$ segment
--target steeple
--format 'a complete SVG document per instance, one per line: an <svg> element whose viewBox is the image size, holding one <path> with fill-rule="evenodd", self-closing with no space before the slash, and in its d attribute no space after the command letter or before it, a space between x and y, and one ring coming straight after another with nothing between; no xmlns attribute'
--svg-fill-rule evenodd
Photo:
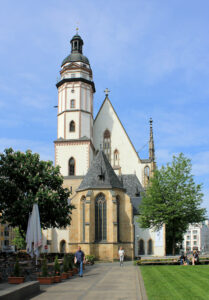
<svg viewBox="0 0 209 300"><path fill-rule="evenodd" d="M150 132L149 147L149 159L152 161L156 160L155 159L155 153L154 144L153 131L153 127L152 125L153 121L151 117L150 119Z"/></svg>

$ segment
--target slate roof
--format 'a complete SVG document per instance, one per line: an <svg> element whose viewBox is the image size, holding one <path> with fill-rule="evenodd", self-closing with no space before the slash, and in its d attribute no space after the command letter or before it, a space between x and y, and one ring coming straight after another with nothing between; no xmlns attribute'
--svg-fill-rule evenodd
<svg viewBox="0 0 209 300"><path fill-rule="evenodd" d="M91 165L86 175L77 190L78 191L80 191L90 189L109 189L116 188L123 189L123 186L117 175L115 173L106 156L102 150L100 150L94 160L93 160Z"/></svg>
<svg viewBox="0 0 209 300"><path fill-rule="evenodd" d="M127 175L123 175L119 176L119 179L122 180L123 184L123 186L126 190L126 194L130 197L133 208L133 213L134 215L138 215L139 214L139 210L138 209L142 199L141 194L143 192L143 188L136 175L134 174L129 174Z"/></svg>

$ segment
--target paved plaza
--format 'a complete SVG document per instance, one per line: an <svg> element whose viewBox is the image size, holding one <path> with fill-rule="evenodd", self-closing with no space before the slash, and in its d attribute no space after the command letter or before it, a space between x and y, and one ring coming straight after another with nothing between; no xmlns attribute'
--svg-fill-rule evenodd
<svg viewBox="0 0 209 300"><path fill-rule="evenodd" d="M41 300L49 299L52 300L54 299L59 300L71 299L78 300L120 300L140 300L144 299L141 294L140 281L140 275L138 272L139 268L134 266L133 267L133 262L125 262L124 267L120 267L118 263L99 263L92 266L87 266L87 267L84 273L84 277L80 278L78 275L73 277L69 280L58 284L54 284L51 286L41 286L41 294L28 299Z"/></svg>

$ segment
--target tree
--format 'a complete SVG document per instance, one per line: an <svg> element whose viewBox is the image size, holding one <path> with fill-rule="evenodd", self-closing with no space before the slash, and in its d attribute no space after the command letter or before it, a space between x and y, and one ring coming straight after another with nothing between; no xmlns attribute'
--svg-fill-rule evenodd
<svg viewBox="0 0 209 300"><path fill-rule="evenodd" d="M206 212L206 209L200 207L203 195L201 191L201 184L195 184L191 170L192 169L191 160L187 158L181 153L178 157L174 156L171 165L169 163L165 168L164 166L159 170L155 170L153 176L150 180L148 187L142 198L141 204L139 208L140 212L139 222L141 227L146 228L153 228L158 231L165 223L166 229L166 242L167 246L171 245L173 256L175 253L175 249L176 243L181 242L183 234L187 229L189 223L198 223L204 221Z"/></svg>
<svg viewBox="0 0 209 300"><path fill-rule="evenodd" d="M60 173L58 166L54 167L52 161L41 161L39 156L37 153L33 154L29 149L25 154L19 151L15 152L10 147L0 154L0 211L2 214L0 217L0 221L4 223L8 222L11 227L18 227L22 237L26 233L29 215L32 210L33 204L37 201L39 207L41 226L44 229L52 227L65 227L71 223L71 214L74 207L67 202L70 194L69 190L63 187L63 178Z"/></svg>
<svg viewBox="0 0 209 300"><path fill-rule="evenodd" d="M15 229L14 227L14 236L15 236L13 240L12 239L12 244L15 245L18 250L21 249L25 249L26 247L26 242L25 237L24 237L20 234L19 229L17 226Z"/></svg>

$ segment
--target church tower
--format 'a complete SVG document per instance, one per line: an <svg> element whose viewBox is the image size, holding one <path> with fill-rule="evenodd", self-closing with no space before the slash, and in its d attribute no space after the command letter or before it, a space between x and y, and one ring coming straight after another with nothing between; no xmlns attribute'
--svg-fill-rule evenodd
<svg viewBox="0 0 209 300"><path fill-rule="evenodd" d="M64 177L69 176L82 176L86 174L93 156L94 149L92 141L93 141L93 95L95 91L95 87L93 81L92 72L88 58L83 55L83 40L77 32L71 40L71 53L63 60L60 73L61 77L56 85L58 90L58 103L57 126L57 139L55 142L55 165L61 165L61 172Z"/></svg>

